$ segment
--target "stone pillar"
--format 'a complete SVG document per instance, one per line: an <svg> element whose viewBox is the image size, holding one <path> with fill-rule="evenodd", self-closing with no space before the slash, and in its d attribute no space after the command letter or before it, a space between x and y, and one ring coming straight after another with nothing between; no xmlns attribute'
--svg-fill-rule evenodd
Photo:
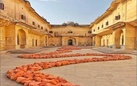
<svg viewBox="0 0 137 86"><path fill-rule="evenodd" d="M5 48L5 26L1 26L3 27L0 27L0 50L4 50Z"/></svg>
<svg viewBox="0 0 137 86"><path fill-rule="evenodd" d="M62 46L65 46L65 37L62 37Z"/></svg>
<svg viewBox="0 0 137 86"><path fill-rule="evenodd" d="M95 37L95 45L96 47L100 47L101 45L101 37L97 35Z"/></svg>
<svg viewBox="0 0 137 86"><path fill-rule="evenodd" d="M78 38L79 37L77 37L73 39L77 40L76 41L76 44L74 44L78 46L79 41Z"/></svg>
<svg viewBox="0 0 137 86"><path fill-rule="evenodd" d="M95 45L95 35L92 40L93 44L94 47Z"/></svg>
<svg viewBox="0 0 137 86"><path fill-rule="evenodd" d="M6 28L5 31L5 47L6 51L8 49L15 49L16 47L16 43L15 36L16 38L15 34L16 36L15 31L15 25L11 25L4 27Z"/></svg>
<svg viewBox="0 0 137 86"><path fill-rule="evenodd" d="M137 34L136 30L137 31L135 27L129 24L126 24L126 33L125 44L125 48L128 49L136 49L136 32Z"/></svg>
<svg viewBox="0 0 137 86"><path fill-rule="evenodd" d="M115 48L115 35L116 31L113 31L112 36L112 48Z"/></svg>
<svg viewBox="0 0 137 86"><path fill-rule="evenodd" d="M47 43L46 43L48 47L49 45L49 41L48 36L46 36L47 38Z"/></svg>

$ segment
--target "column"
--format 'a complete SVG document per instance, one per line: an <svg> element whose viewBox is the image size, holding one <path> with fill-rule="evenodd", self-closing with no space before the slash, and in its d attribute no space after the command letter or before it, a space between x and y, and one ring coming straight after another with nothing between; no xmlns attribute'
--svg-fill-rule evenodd
<svg viewBox="0 0 137 86"><path fill-rule="evenodd" d="M101 37L97 35L95 37L95 45L96 47L100 47L101 45Z"/></svg>

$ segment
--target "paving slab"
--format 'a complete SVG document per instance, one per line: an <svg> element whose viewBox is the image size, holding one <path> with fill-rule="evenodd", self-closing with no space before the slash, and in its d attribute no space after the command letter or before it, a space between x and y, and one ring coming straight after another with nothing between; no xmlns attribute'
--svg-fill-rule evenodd
<svg viewBox="0 0 137 86"><path fill-rule="evenodd" d="M80 63L82 64L67 65L65 66L51 68L49 69L41 70L41 72L46 73L52 74L56 76L59 76L75 84L79 84L81 86L137 86L136 77L137 74L136 69L137 64L136 63L137 59L136 55L126 54L123 55L127 55L132 56L133 59L127 60L112 61L102 62ZM54 61L65 59L83 58L87 58L87 56L77 57L60 58L44 59L26 59L18 58L17 56L21 54L17 54L13 53L14 54L7 53L9 54L1 54L0 59L1 60L0 67L1 65L0 72L0 86L23 86L20 84L16 83L16 82L11 80L6 77L6 72L11 69L16 68L14 67L19 66L27 64L31 64L35 62L39 62ZM81 49L83 50L78 50L68 53L86 53L91 52L95 53L99 53L101 52L91 49ZM35 51L44 52L49 52L54 51L58 48L57 47L55 48L50 48L44 49L46 48L41 49L42 51L37 50ZM93 58L90 56L88 56L89 59L89 57Z"/></svg>
<svg viewBox="0 0 137 86"><path fill-rule="evenodd" d="M128 54L137 55L137 50L129 50L121 49L117 49L105 47L97 47L99 48L96 47L91 49L104 53L113 54Z"/></svg>

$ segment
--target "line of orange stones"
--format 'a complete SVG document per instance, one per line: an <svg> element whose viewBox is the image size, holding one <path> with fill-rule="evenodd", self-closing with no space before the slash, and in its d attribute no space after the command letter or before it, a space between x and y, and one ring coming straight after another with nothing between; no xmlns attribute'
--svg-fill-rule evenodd
<svg viewBox="0 0 137 86"><path fill-rule="evenodd" d="M26 58L31 59L38 59L42 58L40 59L45 58L55 58L68 57L81 56L85 56L87 55L77 54L79 53L75 54L66 54L60 55L63 53L72 52L72 50L80 50L82 49L74 46L67 46L59 48L54 52L45 53L31 54L24 54L17 57L24 58L28 59Z"/></svg>
<svg viewBox="0 0 137 86"><path fill-rule="evenodd" d="M11 70L10 69L7 73L7 77L11 79L11 80L15 80L15 81L24 85L25 86L81 86L79 85L75 85L62 78L61 77L48 74L45 74L38 72L40 70L49 68L63 66L67 65L76 64L90 62L98 62L107 61L124 60L130 59L133 57L121 55L115 55L99 54L105 56L102 58L87 58L81 59L65 60L56 61L46 62L37 63L26 65L24 65L20 67L16 67L15 69Z"/></svg>

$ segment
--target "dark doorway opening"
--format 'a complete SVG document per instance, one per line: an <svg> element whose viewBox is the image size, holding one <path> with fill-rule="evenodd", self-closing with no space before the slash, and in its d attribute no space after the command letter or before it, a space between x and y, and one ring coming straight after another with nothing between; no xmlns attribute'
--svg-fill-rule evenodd
<svg viewBox="0 0 137 86"><path fill-rule="evenodd" d="M36 39L35 44L37 47L37 41Z"/></svg>
<svg viewBox="0 0 137 86"><path fill-rule="evenodd" d="M34 46L34 39L32 39L32 46Z"/></svg>
<svg viewBox="0 0 137 86"><path fill-rule="evenodd" d="M71 39L68 40L68 45L73 45L73 40Z"/></svg>
<svg viewBox="0 0 137 86"><path fill-rule="evenodd" d="M124 45L124 36L122 34L122 40L121 38L122 42L122 45Z"/></svg>

